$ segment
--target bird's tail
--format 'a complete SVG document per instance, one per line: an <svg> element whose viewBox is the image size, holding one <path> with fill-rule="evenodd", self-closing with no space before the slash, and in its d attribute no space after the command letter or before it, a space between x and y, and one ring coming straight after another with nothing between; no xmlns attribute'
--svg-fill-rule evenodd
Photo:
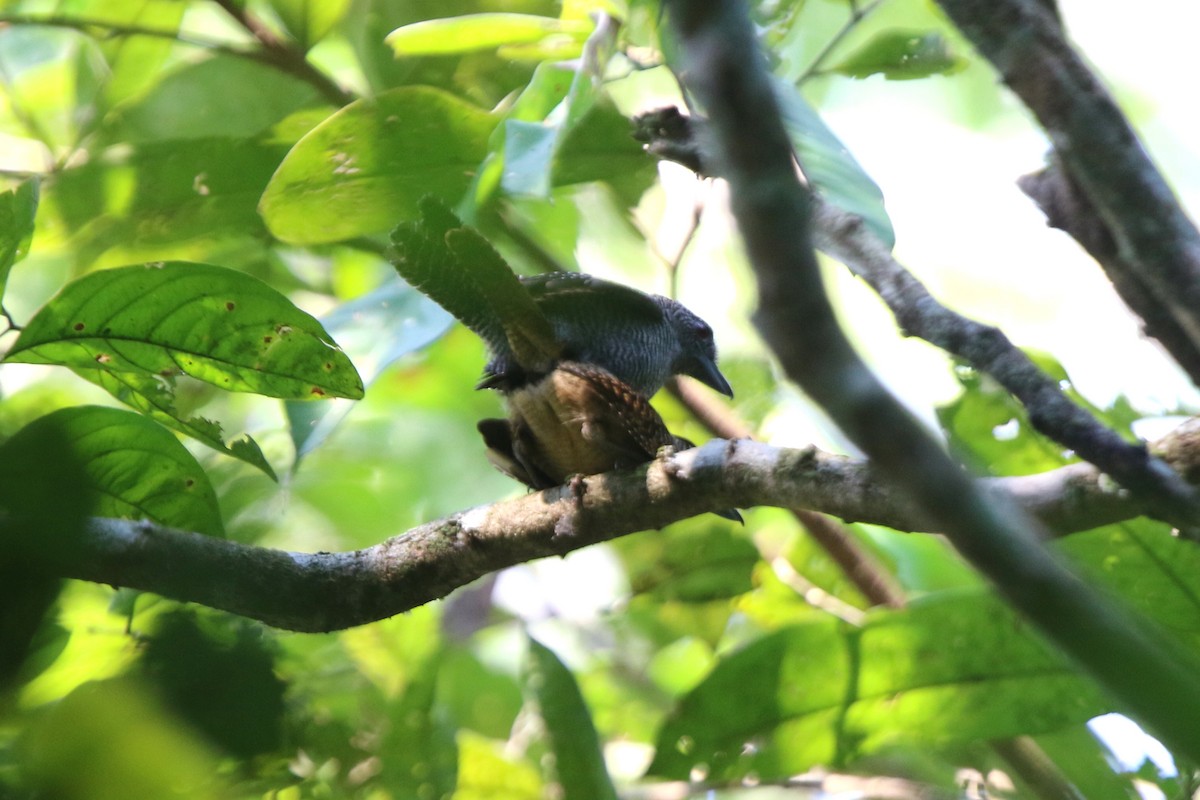
<svg viewBox="0 0 1200 800"><path fill-rule="evenodd" d="M494 353L510 353L514 361L525 370L537 373L548 372L561 355L562 347L545 317L506 262L482 236L461 221L437 199L426 196L419 204L421 220L399 225L391 234L395 250L392 262L402 278L443 307L483 339Z"/></svg>

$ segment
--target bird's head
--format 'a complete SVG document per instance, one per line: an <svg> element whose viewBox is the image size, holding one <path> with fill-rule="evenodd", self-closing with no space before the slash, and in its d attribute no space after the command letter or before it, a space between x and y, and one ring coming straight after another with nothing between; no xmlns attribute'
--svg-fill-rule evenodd
<svg viewBox="0 0 1200 800"><path fill-rule="evenodd" d="M694 378L729 397L733 396L732 388L717 366L717 353L712 329L706 322L678 302L669 298L656 295L655 299L663 309L665 317L680 345L671 372L675 374L684 374Z"/></svg>

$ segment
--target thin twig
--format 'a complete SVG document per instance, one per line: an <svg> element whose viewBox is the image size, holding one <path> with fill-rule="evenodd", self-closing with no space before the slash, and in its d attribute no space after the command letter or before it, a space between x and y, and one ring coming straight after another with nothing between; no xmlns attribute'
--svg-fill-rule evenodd
<svg viewBox="0 0 1200 800"><path fill-rule="evenodd" d="M873 0L866 5L861 7L855 2L850 4L851 16L847 21L824 46L809 65L796 80L796 84L800 85L815 77L823 74L823 67L825 62L850 33L855 29L862 20L880 6L884 0Z"/></svg>
<svg viewBox="0 0 1200 800"><path fill-rule="evenodd" d="M1172 317L1175 325L1192 343L1188 353L1176 354L1172 340L1161 340L1199 386L1194 354L1200 347L1200 233L1181 207L1171 189L1147 155L1126 117L1084 59L1069 44L1050 4L1042 0L939 0L939 5L996 69L1009 88L1025 103L1045 129L1066 172L1084 194L1113 240L1117 257L1105 264L1119 293L1132 284ZM1113 269L1124 269L1126 274L1113 275Z"/></svg>
<svg viewBox="0 0 1200 800"><path fill-rule="evenodd" d="M344 106L356 99L353 93L346 91L309 62L303 49L294 42L278 36L253 15L242 8L233 0L212 0L257 40L268 63L314 87L321 95L337 106Z"/></svg>

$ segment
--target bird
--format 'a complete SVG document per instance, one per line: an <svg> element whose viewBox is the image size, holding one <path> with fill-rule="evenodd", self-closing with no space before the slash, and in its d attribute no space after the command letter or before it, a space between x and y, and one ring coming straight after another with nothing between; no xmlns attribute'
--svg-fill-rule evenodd
<svg viewBox="0 0 1200 800"><path fill-rule="evenodd" d="M508 418L482 420L477 424L492 465L536 491L564 484L573 478L646 463L666 447L681 451L695 445L671 433L648 399L674 374L687 374L732 397L732 390L717 366L711 327L679 302L581 273L562 272L519 278L484 238L433 197L419 203L420 219L402 224L393 231L391 260L402 278L452 314L483 339L491 354L477 387L498 390L506 399ZM742 520L736 510L721 512L721 516Z"/></svg>

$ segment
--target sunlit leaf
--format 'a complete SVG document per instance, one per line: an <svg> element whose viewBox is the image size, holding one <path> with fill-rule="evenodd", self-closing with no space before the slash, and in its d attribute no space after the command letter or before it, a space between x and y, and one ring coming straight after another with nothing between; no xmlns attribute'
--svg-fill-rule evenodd
<svg viewBox="0 0 1200 800"><path fill-rule="evenodd" d="M132 797L171 797L183 800L211 800L229 795L223 790L219 755L162 707L152 693L128 680L86 683L40 716L28 731L23 742L24 764L30 785L47 796L80 800L119 800Z"/></svg>
<svg viewBox="0 0 1200 800"><path fill-rule="evenodd" d="M554 756L554 771L564 800L616 800L617 795L607 771L597 734L590 714L572 674L552 651L534 639L530 638L527 677L528 690L537 702Z"/></svg>
<svg viewBox="0 0 1200 800"><path fill-rule="evenodd" d="M228 440L218 422L198 416L190 416L177 408L176 385L150 373L105 371L96 369L75 370L80 376L102 387L117 399L162 424L231 457L241 460L259 469L275 481L277 476L256 441L246 433Z"/></svg>
<svg viewBox="0 0 1200 800"><path fill-rule="evenodd" d="M902 80L922 78L937 74L952 74L966 67L967 61L953 54L941 33L929 31L890 30L879 33L849 56L832 67L830 71L857 78L864 78L874 74L883 74L888 80Z"/></svg>
<svg viewBox="0 0 1200 800"><path fill-rule="evenodd" d="M135 148L113 147L78 167L64 170L46 191L67 230L72 232L77 261L91 269L103 254L111 252L106 264L124 263L182 253L194 261L196 251L207 256L234 241L262 242L268 236L255 207L270 177L287 151L288 146L251 139L211 138L144 142Z"/></svg>
<svg viewBox="0 0 1200 800"><path fill-rule="evenodd" d="M294 112L317 103L318 95L312 86L289 74L263 63L230 55L219 55L197 62L183 65L160 79L158 84L142 98L123 107L105 132L112 141L138 144L149 141L178 142L200 139L255 136Z"/></svg>
<svg viewBox="0 0 1200 800"><path fill-rule="evenodd" d="M39 182L32 178L5 192L0 193L0 297L2 297L12 265L27 255L32 237L39 196Z"/></svg>
<svg viewBox="0 0 1200 800"><path fill-rule="evenodd" d="M47 430L59 434L83 470L83 488L90 497L91 513L101 516L150 520L173 527L219 536L224 532L213 486L195 459L171 432L151 420L129 411L97 406L76 406L49 413L19 431L3 447L2 471L25 469L33 454L40 450Z"/></svg>
<svg viewBox="0 0 1200 800"><path fill-rule="evenodd" d="M763 780L791 775L818 764L844 764L897 742L937 744L978 741L1053 730L1108 710L1100 691L995 598L978 589L932 595L904 610L875 610L861 630L828 618L771 633L722 660L698 688L685 697L660 731L651 774L686 779L694 768L702 768L710 779L724 780L753 773Z"/></svg>
<svg viewBox="0 0 1200 800"><path fill-rule="evenodd" d="M473 174L487 152L487 139L496 121L492 115L443 92L425 87L404 87L346 106L302 138L285 158L266 189L259 208L271 232L284 241L305 244L330 242L388 230L403 220L415 218L417 201L430 193L455 204L468 187Z"/></svg>
<svg viewBox="0 0 1200 800"><path fill-rule="evenodd" d="M1072 535L1055 544L1082 566L1086 574L1112 589L1134 608L1157 622L1176 640L1200 653L1200 545L1173 535L1169 525L1143 518Z"/></svg>
<svg viewBox="0 0 1200 800"><path fill-rule="evenodd" d="M584 20L569 20L525 14L496 12L473 14L447 18L420 21L398 28L387 36L386 41L399 57L454 54L493 49L506 45L535 44L550 36L568 36L582 43L592 26Z"/></svg>
<svg viewBox="0 0 1200 800"><path fill-rule="evenodd" d="M21 333L5 360L27 363L57 364L77 369L139 374L168 380L182 373L225 389L286 398L362 397L363 385L353 366L317 321L265 283L243 273L213 265L169 262L122 267L91 273L71 282L42 308Z"/></svg>
<svg viewBox="0 0 1200 800"><path fill-rule="evenodd" d="M970 368L962 367L955 371L964 392L955 400L937 409L938 418L943 430L960 455L971 457L976 467L996 475L1013 475L1028 474L1063 466L1069 459L1063 447L1048 439L1033 429L1024 407L993 379Z"/></svg>

